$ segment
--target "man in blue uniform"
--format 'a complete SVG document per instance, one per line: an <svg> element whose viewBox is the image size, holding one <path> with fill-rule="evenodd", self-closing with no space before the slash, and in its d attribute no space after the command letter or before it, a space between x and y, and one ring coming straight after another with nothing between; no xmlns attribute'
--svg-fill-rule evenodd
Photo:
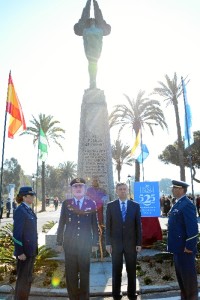
<svg viewBox="0 0 200 300"><path fill-rule="evenodd" d="M197 250L198 226L196 214L196 209L194 205L191 201L186 195L188 185L186 182L180 181L172 180L172 191L173 195L176 199L176 201L169 213L168 228L168 251L174 254L174 261L176 273L177 278L181 292L181 300L198 300L198 293L197 274L195 264L195 257Z"/></svg>
<svg viewBox="0 0 200 300"><path fill-rule="evenodd" d="M17 259L17 278L15 290L15 300L28 300L29 295L31 286L33 269L36 256L38 252L37 222L36 214L32 211L31 206L33 204L35 193L30 186L25 186L20 188L19 192L16 198L16 200L20 205L16 208L14 216L13 239L15 247L14 254Z"/></svg>
<svg viewBox="0 0 200 300"><path fill-rule="evenodd" d="M58 246L63 246L65 254L65 263L66 281L69 299L72 300L89 300L89 283L90 261L91 250L96 252L98 249L98 243L99 237L98 230L97 211L95 202L85 197L86 189L85 180L81 178L74 178L70 184L74 198L65 200L62 204L60 217L57 234L57 242ZM58 251L61 251L61 247L58 247Z"/></svg>

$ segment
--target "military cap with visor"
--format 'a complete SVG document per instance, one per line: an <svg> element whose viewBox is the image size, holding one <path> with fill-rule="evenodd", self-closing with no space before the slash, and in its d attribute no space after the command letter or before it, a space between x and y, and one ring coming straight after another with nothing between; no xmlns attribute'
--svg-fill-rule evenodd
<svg viewBox="0 0 200 300"><path fill-rule="evenodd" d="M174 188L172 187L179 188L186 188L190 185L183 181L172 180L172 184L171 187Z"/></svg>
<svg viewBox="0 0 200 300"><path fill-rule="evenodd" d="M24 186L22 187L21 187L18 193L18 196L22 196L31 195L33 196L37 194L33 191L33 190L31 186Z"/></svg>
<svg viewBox="0 0 200 300"><path fill-rule="evenodd" d="M86 181L82 178L77 178L73 179L70 183L70 186L73 186L75 184L86 184Z"/></svg>

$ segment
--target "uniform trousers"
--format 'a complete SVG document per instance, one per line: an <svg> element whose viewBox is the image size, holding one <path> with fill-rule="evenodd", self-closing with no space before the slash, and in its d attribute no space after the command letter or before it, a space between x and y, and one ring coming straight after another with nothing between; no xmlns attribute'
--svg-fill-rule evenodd
<svg viewBox="0 0 200 300"><path fill-rule="evenodd" d="M27 257L24 261L17 259L17 279L15 289L15 293L14 300L28 300L28 299L30 292L32 280L33 268L34 267L35 257Z"/></svg>
<svg viewBox="0 0 200 300"><path fill-rule="evenodd" d="M197 277L197 273L195 263L195 255L193 254L184 253L174 254L174 261L176 274L179 285L181 292L181 300L198 300L198 290Z"/></svg>
<svg viewBox="0 0 200 300"><path fill-rule="evenodd" d="M65 265L66 281L69 299L72 300L89 300L89 289L90 281L89 283L90 269L90 249L86 250L88 251L78 251L78 253L69 253L65 252Z"/></svg>
<svg viewBox="0 0 200 300"><path fill-rule="evenodd" d="M9 218L10 216L10 210L7 210L6 217Z"/></svg>
<svg viewBox="0 0 200 300"><path fill-rule="evenodd" d="M125 259L126 269L128 282L127 293L128 297L134 299L136 294L136 262L137 254L135 253L128 253L124 251L119 252L115 250L113 250L112 255L112 294L113 298L119 299L121 295L121 282L122 278L123 260L123 256Z"/></svg>

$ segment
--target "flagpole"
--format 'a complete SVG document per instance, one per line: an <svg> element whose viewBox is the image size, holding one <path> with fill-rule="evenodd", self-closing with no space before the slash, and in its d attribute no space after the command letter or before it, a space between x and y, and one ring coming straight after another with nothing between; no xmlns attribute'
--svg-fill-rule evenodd
<svg viewBox="0 0 200 300"><path fill-rule="evenodd" d="M37 195L38 187L38 179L39 165L39 144L40 140L39 142L40 136L40 125L39 127L38 141L38 145L37 158L37 163L36 178L36 192L35 190L36 194L36 215L37 213L37 209L38 199Z"/></svg>
<svg viewBox="0 0 200 300"><path fill-rule="evenodd" d="M3 173L4 157L5 141L6 124L7 122L7 110L5 113L4 127L3 140L2 155L1 170L0 185L0 201L2 201L2 191L3 177ZM3 204L1 203L0 203L1 205ZM1 218L0 221L1 223Z"/></svg>
<svg viewBox="0 0 200 300"><path fill-rule="evenodd" d="M6 101L6 105L5 114L4 125L3 140L2 154L1 169L0 185L0 201L2 201L2 192L3 176L3 172L4 158L5 142L6 125L7 123L7 100ZM7 98L8 100L8 89L10 88L7 88ZM11 75L11 70L10 73ZM0 221L1 223L1 218Z"/></svg>
<svg viewBox="0 0 200 300"><path fill-rule="evenodd" d="M187 114L186 99L185 90L184 86L184 82L183 77L181 77L182 87L184 103L185 117L185 121L187 134L187 138L189 151L189 160L190 168L191 184L192 191L193 203L194 201L194 189L193 184L192 167L192 158L190 144L190 137L189 133L188 118Z"/></svg>
<svg viewBox="0 0 200 300"><path fill-rule="evenodd" d="M142 146L143 148L143 142L142 131L142 127L140 128L141 130L140 129L141 135L141 145L142 159L142 167L143 179L143 183L144 181L144 166L143 162L144 160L143 151Z"/></svg>

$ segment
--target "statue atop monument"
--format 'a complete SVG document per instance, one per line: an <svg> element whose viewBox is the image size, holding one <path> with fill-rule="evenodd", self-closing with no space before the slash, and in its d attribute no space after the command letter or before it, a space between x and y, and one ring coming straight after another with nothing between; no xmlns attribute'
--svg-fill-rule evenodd
<svg viewBox="0 0 200 300"><path fill-rule="evenodd" d="M102 13L96 0L92 0L94 7L94 18L90 18L91 0L88 0L83 10L81 18L74 26L74 30L75 34L79 36L83 36L84 48L86 56L88 60L88 68L90 79L90 89L96 88L97 63L102 51L103 36L109 35L111 30L111 26L104 21Z"/></svg>

